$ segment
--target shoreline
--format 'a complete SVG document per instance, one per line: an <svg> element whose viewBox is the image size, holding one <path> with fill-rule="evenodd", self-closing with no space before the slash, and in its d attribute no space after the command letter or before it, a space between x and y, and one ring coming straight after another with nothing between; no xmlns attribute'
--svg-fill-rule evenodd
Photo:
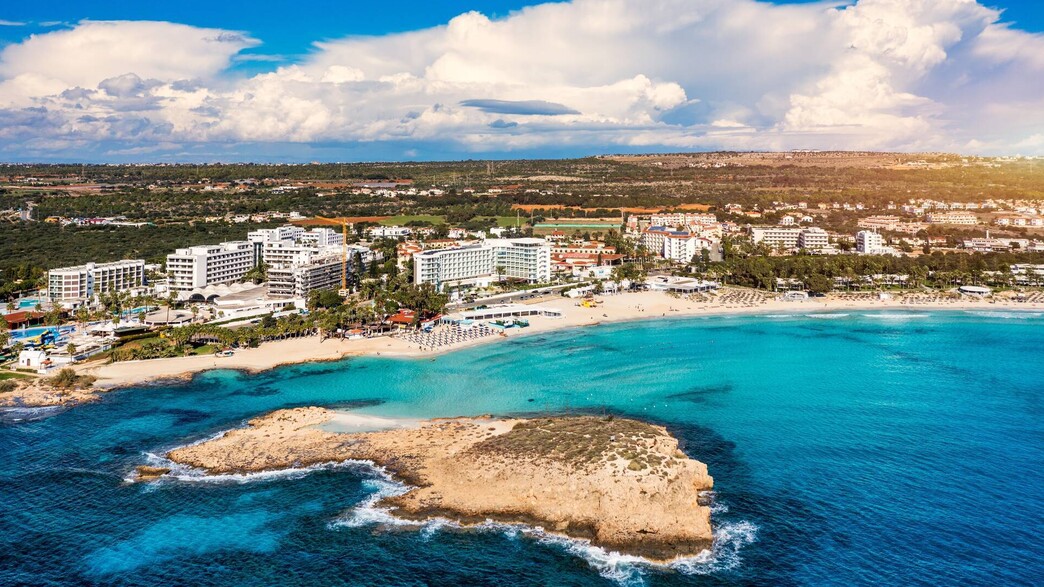
<svg viewBox="0 0 1044 587"><path fill-rule="evenodd" d="M404 491L380 497L373 505L402 520L421 522L442 517L466 527L490 521L543 528L559 536L590 541L592 545L663 563L700 554L713 546L710 508L700 502L700 495L714 487L706 465L683 453L665 427L631 419L582 416L526 419L479 416L412 421L380 419L376 430L372 417L315 407L278 410L249 420L247 425L167 452L164 457L178 466L204 471L205 476L260 474L346 462L368 462L404 486ZM167 475L171 468L138 467L137 480L147 482ZM358 431L330 431L326 426L336 417L361 427Z"/></svg>
<svg viewBox="0 0 1044 587"><path fill-rule="evenodd" d="M96 389L101 392L130 387L187 381L199 373L215 370L230 370L253 374L277 368L310 363L331 362L353 357L387 357L399 359L424 359L499 341L591 326L663 319L756 315L763 314L809 314L851 311L896 311L915 312L964 311L1009 311L1044 312L1044 304L1031 304L1006 301L964 300L918 303L904 303L899 300L853 300L829 298L789 302L775 300L729 303L692 301L658 292L635 292L600 297L603 303L593 308L575 307L576 300L565 298L540 304L563 310L564 316L557 318L531 316L529 328L509 330L504 336L494 335L433 349L421 349L418 345L399 338L386 336L357 340L329 338L320 343L317 335L264 343L256 348L238 350L231 358L219 358L213 355L144 360L77 367L78 373L97 376Z"/></svg>

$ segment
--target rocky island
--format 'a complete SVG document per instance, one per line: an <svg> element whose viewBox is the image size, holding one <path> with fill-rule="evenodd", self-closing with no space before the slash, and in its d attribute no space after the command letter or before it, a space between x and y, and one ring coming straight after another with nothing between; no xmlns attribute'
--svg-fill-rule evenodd
<svg viewBox="0 0 1044 587"><path fill-rule="evenodd" d="M350 460L372 461L412 488L406 493L384 499L380 504L401 518L422 519L441 517L467 524L491 520L540 526L549 532L589 540L593 545L662 562L696 554L712 547L710 509L700 503L700 494L714 485L705 465L686 456L665 428L630 419L591 416L547 417L529 419L463 418L429 420L412 426L368 432L333 432L323 427L340 414L320 407L279 410L251 420L246 428L232 430L215 439L173 450L167 455L171 460L216 474L254 472Z"/></svg>

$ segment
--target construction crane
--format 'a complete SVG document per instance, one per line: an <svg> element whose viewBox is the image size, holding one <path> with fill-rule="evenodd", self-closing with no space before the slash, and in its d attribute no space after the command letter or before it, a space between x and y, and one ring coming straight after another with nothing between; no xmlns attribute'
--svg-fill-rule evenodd
<svg viewBox="0 0 1044 587"><path fill-rule="evenodd" d="M342 265L341 288L339 293L343 296L347 296L348 290L347 284L348 266L348 257L347 230L350 223L344 219L334 219L320 216L316 216L316 219L337 225L338 223L342 228Z"/></svg>

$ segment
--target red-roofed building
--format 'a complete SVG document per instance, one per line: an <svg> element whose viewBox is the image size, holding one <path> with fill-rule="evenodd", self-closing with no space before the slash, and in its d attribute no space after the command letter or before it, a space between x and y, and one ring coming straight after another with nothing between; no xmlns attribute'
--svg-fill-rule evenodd
<svg viewBox="0 0 1044 587"><path fill-rule="evenodd" d="M19 311L3 316L8 325L8 329L12 329L41 324L45 315L43 312L31 311Z"/></svg>
<svg viewBox="0 0 1044 587"><path fill-rule="evenodd" d="M397 313L391 316L386 321L402 328L408 326L413 323L416 314L413 310L405 309L400 309Z"/></svg>

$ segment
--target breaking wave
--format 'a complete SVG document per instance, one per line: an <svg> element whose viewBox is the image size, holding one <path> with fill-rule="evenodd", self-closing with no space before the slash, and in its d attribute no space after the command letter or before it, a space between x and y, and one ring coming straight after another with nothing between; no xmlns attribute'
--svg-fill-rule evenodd
<svg viewBox="0 0 1044 587"><path fill-rule="evenodd" d="M847 318L851 314L845 313L814 313L812 314L805 314L805 317L809 318L820 319L834 319Z"/></svg>
<svg viewBox="0 0 1044 587"><path fill-rule="evenodd" d="M1026 311L965 311L969 314L976 316L989 318L1012 319L1024 320L1033 319L1037 319L1044 317L1044 313L1040 312Z"/></svg>
<svg viewBox="0 0 1044 587"><path fill-rule="evenodd" d="M423 539L430 539L443 530L500 533L510 538L526 536L541 544L562 550L583 560L603 577L622 585L645 585L645 577L650 571L675 572L685 575L707 575L736 568L741 562L740 550L756 540L758 528L755 524L745 521L720 523L715 527L713 548L694 556L677 559L669 563L656 562L638 556L624 554L593 545L588 540L568 537L547 532L542 527L490 521L475 525L463 525L445 518L434 518L422 521L408 520L396 517L388 509L377 506L382 499L406 493L409 487L392 479L385 470L370 466L381 477L365 480L363 484L374 490L363 501L328 524L329 529L362 527L374 525L390 528L416 528ZM713 514L725 514L729 507L713 501L710 505Z"/></svg>
<svg viewBox="0 0 1044 587"><path fill-rule="evenodd" d="M9 423L14 424L24 422L30 422L44 419L53 416L66 410L66 406L45 406L41 407L8 407L0 408L0 423Z"/></svg>

